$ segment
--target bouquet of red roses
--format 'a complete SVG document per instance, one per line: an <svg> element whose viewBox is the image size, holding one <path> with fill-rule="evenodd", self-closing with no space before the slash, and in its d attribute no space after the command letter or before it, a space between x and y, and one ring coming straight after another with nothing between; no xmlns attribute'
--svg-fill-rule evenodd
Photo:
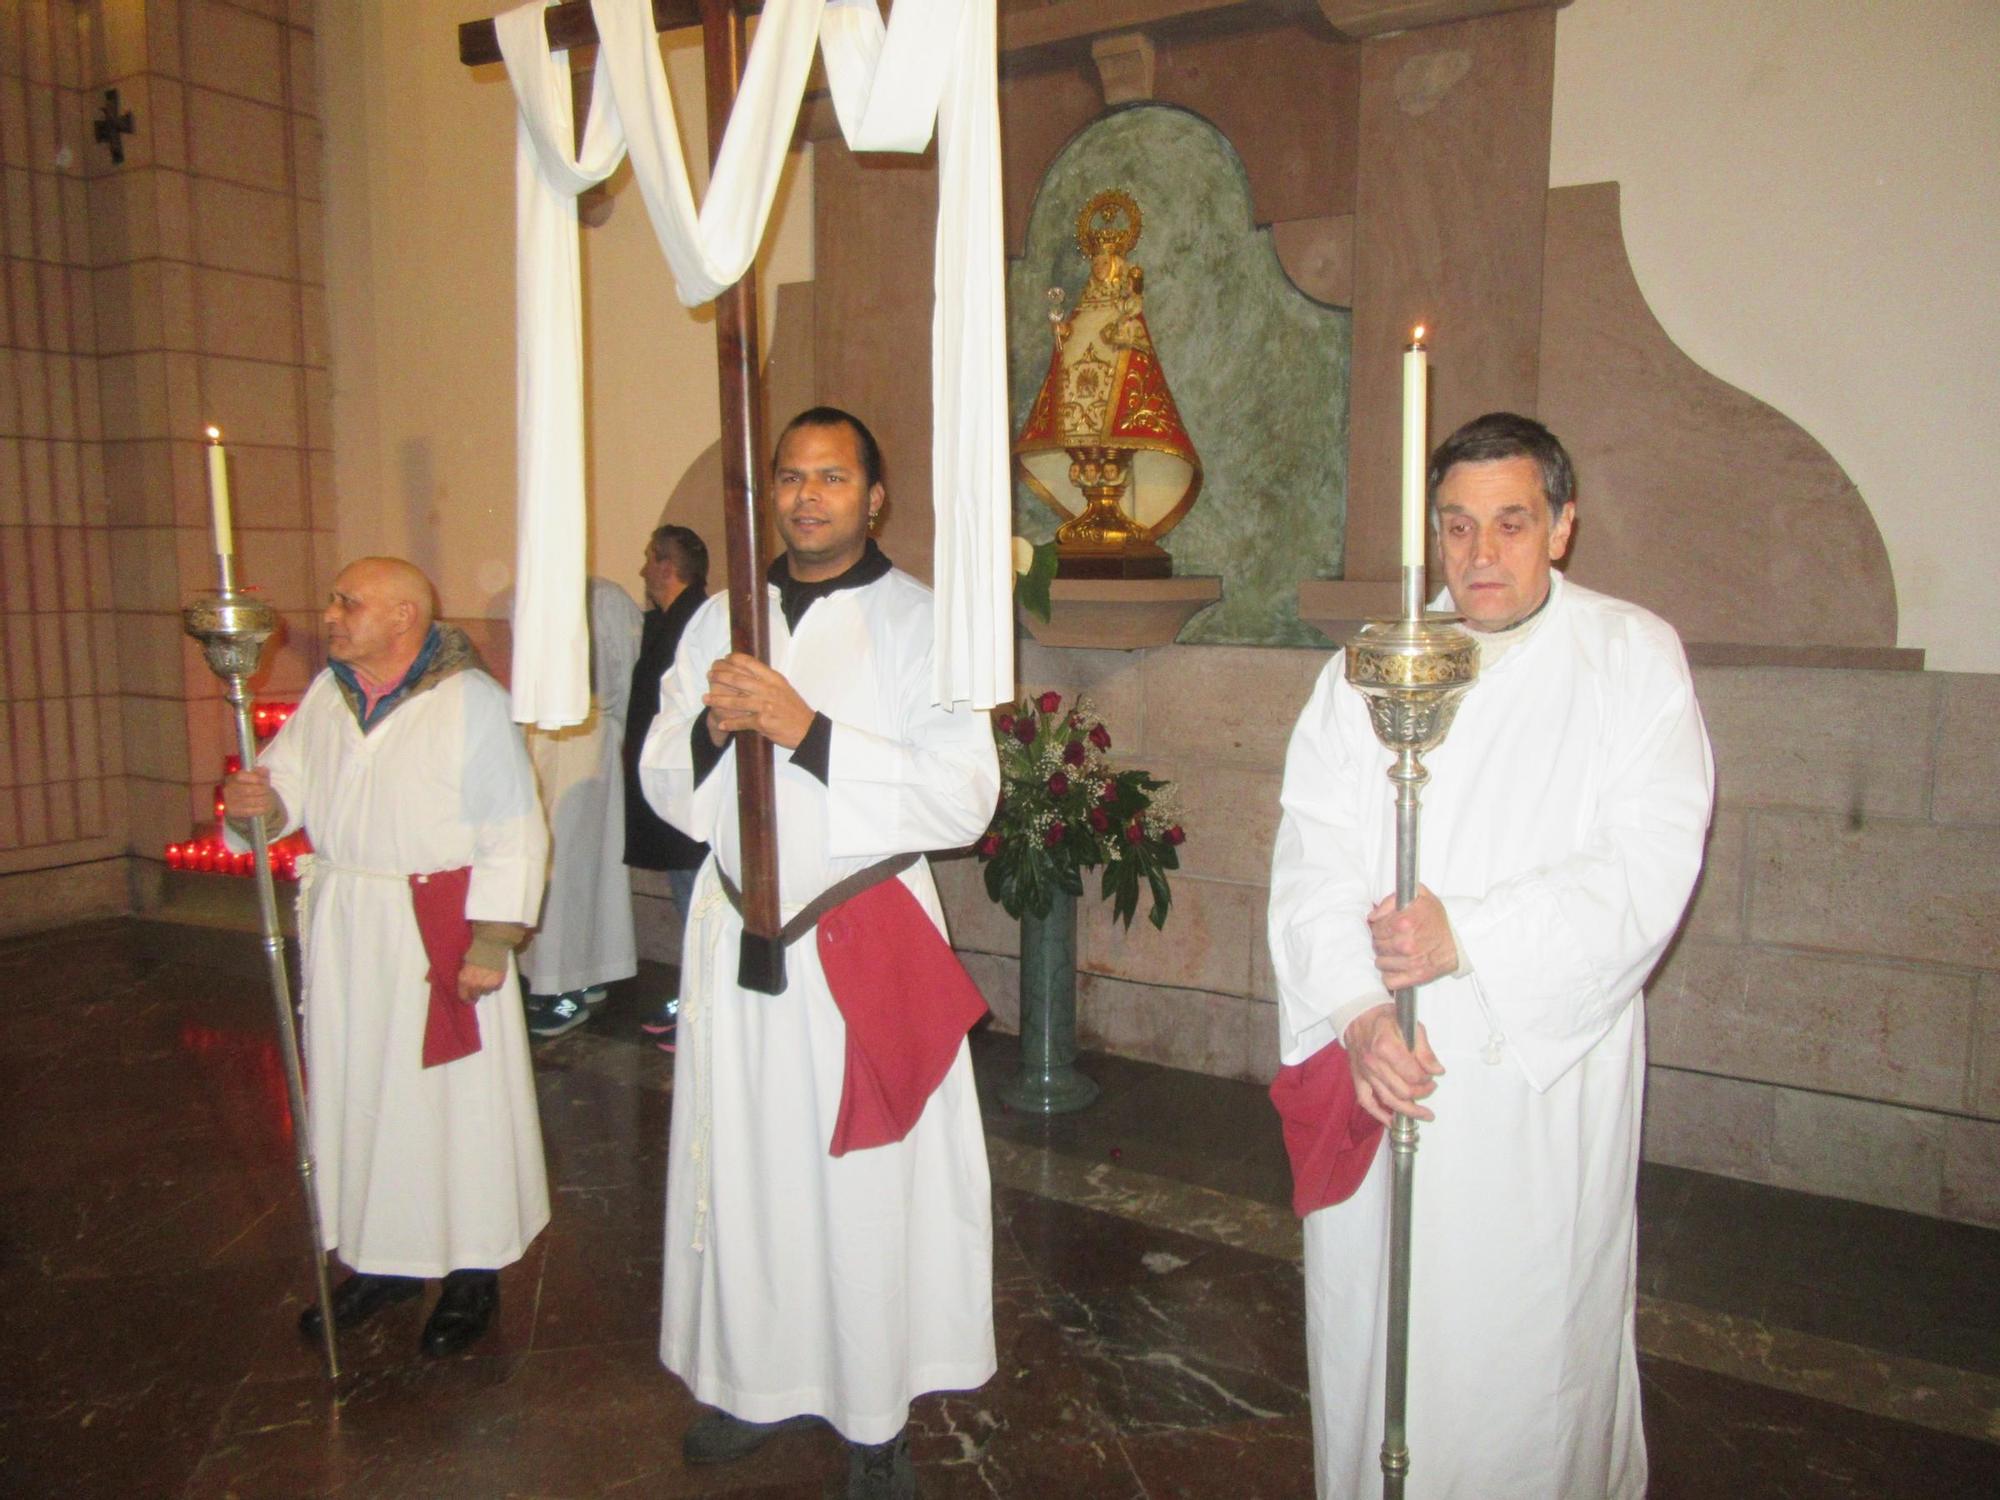
<svg viewBox="0 0 2000 1500"><path fill-rule="evenodd" d="M976 846L989 895L1017 919L1028 913L1046 917L1058 889L1081 897L1083 871L1101 868L1101 895L1114 903L1114 916L1128 927L1136 912L1142 880L1153 898L1148 916L1157 929L1164 926L1172 901L1167 872L1178 868L1177 848L1186 839L1173 805L1173 786L1138 769L1114 770L1108 763L1111 735L1083 698L1066 710L1061 695L1051 691L994 710L993 723L1002 777L1001 796L988 831Z"/></svg>

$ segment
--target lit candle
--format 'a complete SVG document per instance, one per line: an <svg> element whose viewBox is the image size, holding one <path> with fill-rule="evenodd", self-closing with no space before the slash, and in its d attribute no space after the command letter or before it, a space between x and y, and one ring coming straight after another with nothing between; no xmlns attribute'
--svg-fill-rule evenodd
<svg viewBox="0 0 2000 1500"><path fill-rule="evenodd" d="M215 553L220 557L233 556L233 538L225 451L218 428L211 426L206 429L208 441L207 452L208 482L211 503Z"/></svg>
<svg viewBox="0 0 2000 1500"><path fill-rule="evenodd" d="M1402 566L1407 569L1423 567L1425 559L1424 527L1427 456L1427 353L1423 340L1425 329L1421 324L1415 328L1403 358L1403 429L1402 470L1403 492Z"/></svg>

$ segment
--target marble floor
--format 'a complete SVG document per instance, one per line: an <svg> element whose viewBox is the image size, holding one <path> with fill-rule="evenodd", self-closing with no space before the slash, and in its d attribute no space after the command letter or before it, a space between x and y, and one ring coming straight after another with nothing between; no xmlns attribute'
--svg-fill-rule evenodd
<svg viewBox="0 0 2000 1500"><path fill-rule="evenodd" d="M817 1497L840 1467L839 1444L826 1431L797 1432L727 1470L685 1471L676 1444L694 1406L655 1360L664 1153L672 1064L636 1029L646 990L670 977L651 967L582 1029L536 1050L555 1207L553 1224L504 1279L499 1326L468 1355L437 1363L417 1354L420 1305L397 1306L343 1345L347 1371L336 1390L293 1327L307 1290L297 1186L283 1143L284 1095L256 942L242 933L125 919L0 943L8 1032L0 1072L0 1497L261 1497ZM1090 1058L1105 1094L1089 1113L1048 1124L990 1107L1000 1374L981 1392L922 1399L912 1416L922 1495L929 1497L1300 1497L1311 1491L1298 1243L1275 1125L1259 1089L1112 1058ZM2000 1496L2000 1233L1651 1167L1642 1178L1641 1341L1656 1497ZM1012 1038L980 1034L975 1053L986 1091L1012 1067Z"/></svg>

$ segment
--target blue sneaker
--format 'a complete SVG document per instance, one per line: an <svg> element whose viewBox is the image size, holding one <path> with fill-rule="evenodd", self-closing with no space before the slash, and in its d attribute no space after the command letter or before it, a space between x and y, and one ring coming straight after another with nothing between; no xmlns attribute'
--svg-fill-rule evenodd
<svg viewBox="0 0 2000 1500"><path fill-rule="evenodd" d="M549 997L530 997L527 1028L531 1035L541 1039L551 1039L565 1034L589 1020L589 1010L578 991Z"/></svg>

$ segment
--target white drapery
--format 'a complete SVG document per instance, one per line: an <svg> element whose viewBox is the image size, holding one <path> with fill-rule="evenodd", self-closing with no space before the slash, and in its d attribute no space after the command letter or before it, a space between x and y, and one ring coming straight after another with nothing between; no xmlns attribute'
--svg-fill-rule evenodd
<svg viewBox="0 0 2000 1500"><path fill-rule="evenodd" d="M989 706L1013 695L1008 439L1006 415L995 0L900 0L886 28L874 0L769 0L762 13L707 196L697 210L676 130L673 100L654 38L649 0L592 0L600 48L583 143L575 146L569 68L547 49L539 0L497 17L496 30L517 101L517 400L519 492L513 716L551 728L581 722L589 708L583 543L584 414L576 194L607 177L627 155L683 304L701 305L741 278L755 257L774 200L817 41L846 141L854 151L922 151L937 128L940 189L933 328L933 463L937 702Z"/></svg>

